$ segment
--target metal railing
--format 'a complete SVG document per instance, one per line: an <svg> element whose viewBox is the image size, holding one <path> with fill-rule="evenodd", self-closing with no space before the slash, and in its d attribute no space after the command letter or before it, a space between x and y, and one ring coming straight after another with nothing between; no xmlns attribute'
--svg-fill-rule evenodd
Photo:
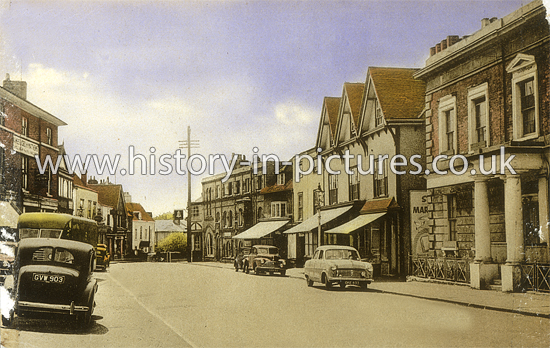
<svg viewBox="0 0 550 348"><path fill-rule="evenodd" d="M471 259L447 257L437 257L411 256L411 269L410 274L417 277L431 279L435 279L460 283L470 283L470 266Z"/></svg>
<svg viewBox="0 0 550 348"><path fill-rule="evenodd" d="M536 262L534 263L525 263L521 265L521 288L527 291L546 292L550 292L550 264L543 264Z"/></svg>

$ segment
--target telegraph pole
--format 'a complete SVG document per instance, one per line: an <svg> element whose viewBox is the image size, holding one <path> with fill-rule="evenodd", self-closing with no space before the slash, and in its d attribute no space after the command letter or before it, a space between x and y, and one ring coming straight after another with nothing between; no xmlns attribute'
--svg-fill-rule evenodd
<svg viewBox="0 0 550 348"><path fill-rule="evenodd" d="M186 245L187 261L189 262L193 262L193 250L191 228L191 174L189 170L190 163L189 159L191 155L191 148L198 148L199 145L198 140L191 140L191 129L188 125L187 132L187 141L180 141L180 148L186 145L187 149L187 161L188 167L187 174L188 178L187 183L187 221L186 225L187 233L186 231L187 247Z"/></svg>

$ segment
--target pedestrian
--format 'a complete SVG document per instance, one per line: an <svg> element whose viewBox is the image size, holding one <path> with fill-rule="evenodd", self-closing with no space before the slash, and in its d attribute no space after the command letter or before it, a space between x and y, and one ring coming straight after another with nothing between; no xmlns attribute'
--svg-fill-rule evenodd
<svg viewBox="0 0 550 348"><path fill-rule="evenodd" d="M242 268L243 254L242 252L238 252L234 262L235 270L237 273L240 267L241 268Z"/></svg>

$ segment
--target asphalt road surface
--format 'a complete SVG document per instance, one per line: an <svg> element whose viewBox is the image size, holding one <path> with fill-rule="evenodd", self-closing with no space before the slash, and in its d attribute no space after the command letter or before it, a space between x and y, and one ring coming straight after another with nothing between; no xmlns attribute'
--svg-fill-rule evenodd
<svg viewBox="0 0 550 348"><path fill-rule="evenodd" d="M319 285L307 288L305 280L278 276L254 276L226 269L183 263L113 263L109 271L96 273L100 285L92 325L86 329L80 329L68 318L17 318L12 328L2 328L2 345L9 348L18 347L235 347L380 347L384 346L419 347L546 347L550 346L550 320L546 319L472 308L355 288L326 290Z"/></svg>

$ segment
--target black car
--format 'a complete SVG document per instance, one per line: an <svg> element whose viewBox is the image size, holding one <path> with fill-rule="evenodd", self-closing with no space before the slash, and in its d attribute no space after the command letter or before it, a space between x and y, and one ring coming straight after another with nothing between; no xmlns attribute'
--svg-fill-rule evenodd
<svg viewBox="0 0 550 348"><path fill-rule="evenodd" d="M13 309L7 317L2 315L3 325L8 326L13 321L14 315L21 316L34 313L55 313L73 316L80 325L89 325L95 304L94 298L98 288L97 281L92 275L95 265L96 256L93 246L86 243L68 240L44 238L28 238L20 241L15 265L15 286L12 295L15 302Z"/></svg>

